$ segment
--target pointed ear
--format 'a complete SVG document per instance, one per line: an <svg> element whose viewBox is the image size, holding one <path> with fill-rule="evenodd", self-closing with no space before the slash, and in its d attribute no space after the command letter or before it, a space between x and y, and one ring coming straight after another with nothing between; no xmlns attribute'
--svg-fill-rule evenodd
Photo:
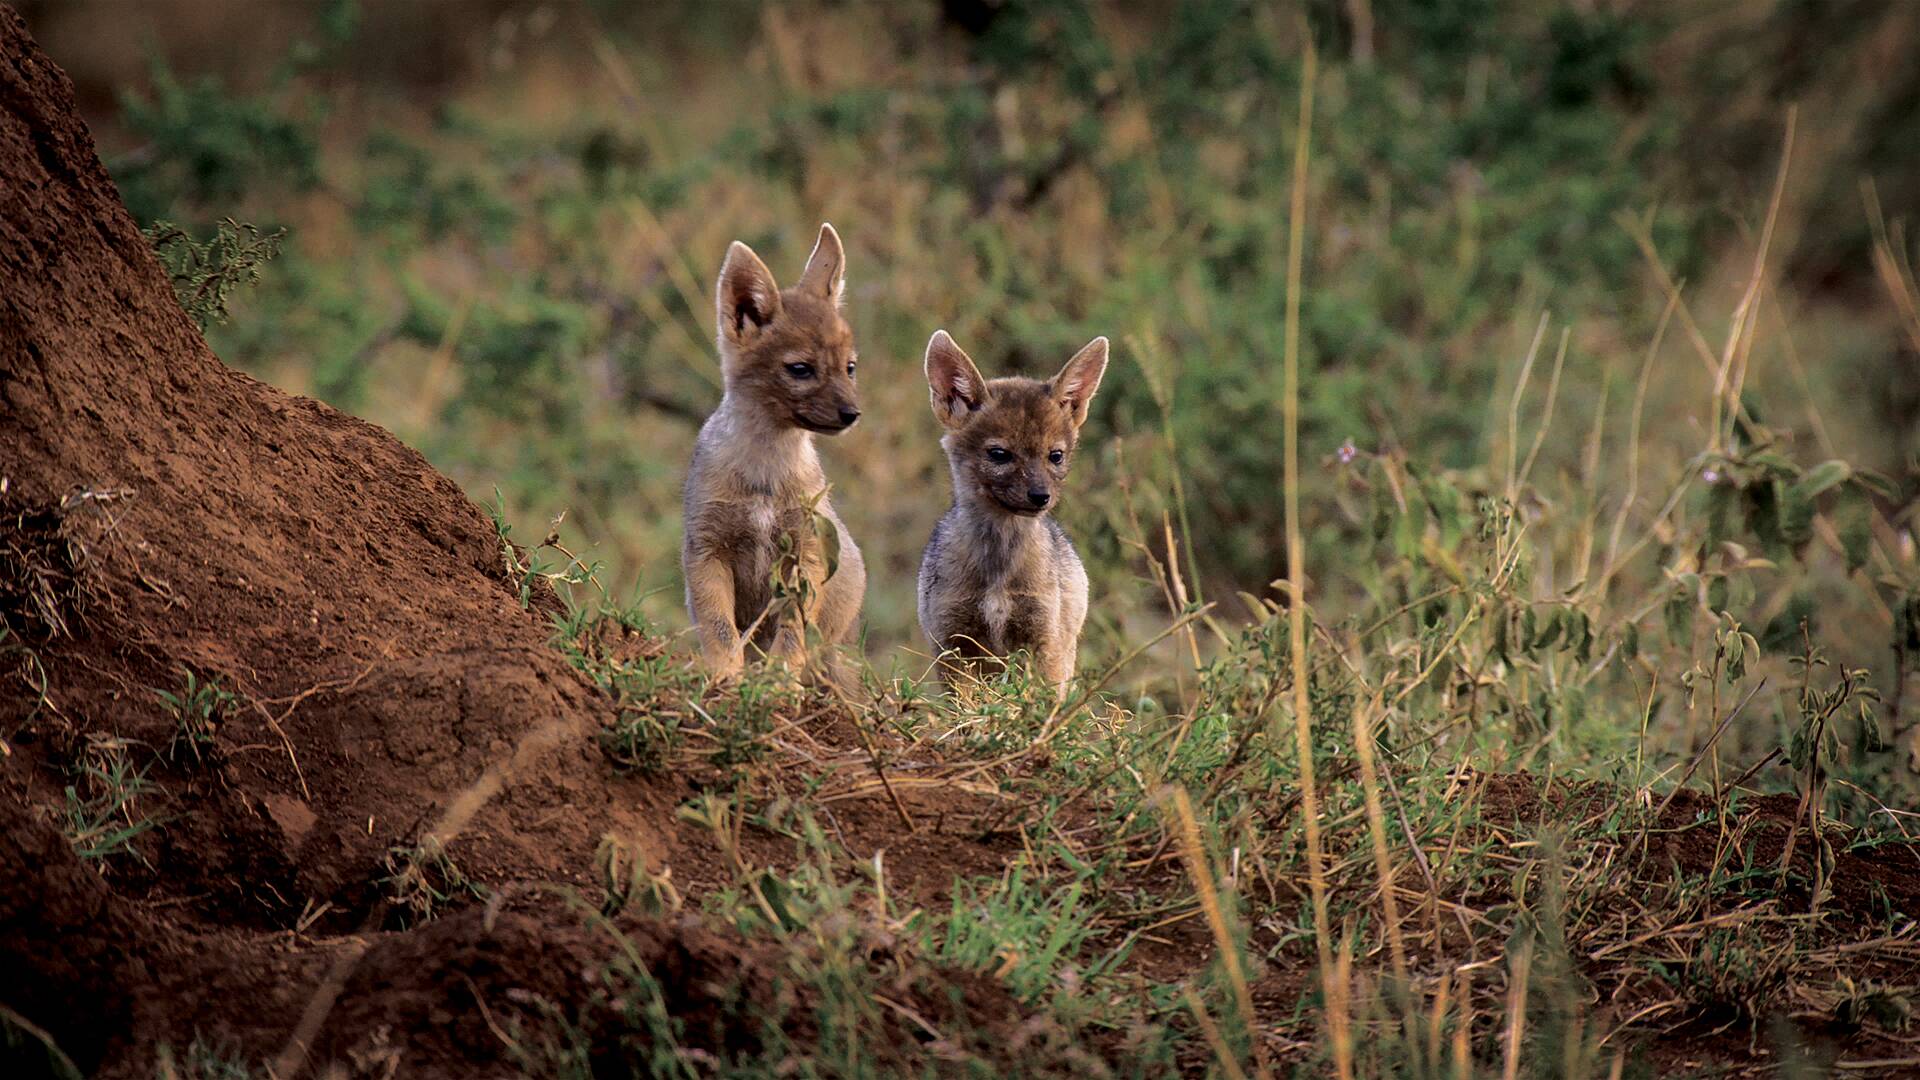
<svg viewBox="0 0 1920 1080"><path fill-rule="evenodd" d="M844 286L845 261L843 245L835 229L828 223L822 223L816 243L797 286L839 304Z"/></svg>
<svg viewBox="0 0 1920 1080"><path fill-rule="evenodd" d="M1101 381L1108 360L1109 344L1107 337L1101 336L1094 339L1073 356L1051 383L1053 398L1070 412L1075 430L1083 425L1087 417L1090 403Z"/></svg>
<svg viewBox="0 0 1920 1080"><path fill-rule="evenodd" d="M777 284L767 267L747 245L735 240L730 246L716 285L716 307L719 332L723 339L738 342L770 323L780 310L780 298Z"/></svg>
<svg viewBox="0 0 1920 1080"><path fill-rule="evenodd" d="M986 384L973 362L942 328L933 334L925 353L925 366L933 412L943 426L951 429L960 426L972 412L981 407L987 400Z"/></svg>

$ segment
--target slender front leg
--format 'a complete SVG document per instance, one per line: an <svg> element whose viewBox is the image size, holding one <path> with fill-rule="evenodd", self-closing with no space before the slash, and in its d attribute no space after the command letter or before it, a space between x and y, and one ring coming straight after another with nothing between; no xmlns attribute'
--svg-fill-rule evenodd
<svg viewBox="0 0 1920 1080"><path fill-rule="evenodd" d="M1042 645L1038 651L1035 660L1041 674L1063 698L1075 671L1077 639L1052 639Z"/></svg>
<svg viewBox="0 0 1920 1080"><path fill-rule="evenodd" d="M743 644L735 624L735 601L732 569L723 560L707 557L692 560L687 569L687 580L689 611L700 642L703 665L716 680L727 679L737 675L743 665Z"/></svg>

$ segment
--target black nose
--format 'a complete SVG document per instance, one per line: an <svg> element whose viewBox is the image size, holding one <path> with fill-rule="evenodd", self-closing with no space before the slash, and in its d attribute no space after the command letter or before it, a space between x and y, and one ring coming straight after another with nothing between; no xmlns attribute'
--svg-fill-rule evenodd
<svg viewBox="0 0 1920 1080"><path fill-rule="evenodd" d="M1050 493L1045 490L1030 490L1028 496L1031 503L1036 507L1045 507L1050 500Z"/></svg>
<svg viewBox="0 0 1920 1080"><path fill-rule="evenodd" d="M857 408L841 407L839 410L839 417L843 425L850 426L860 417L861 413Z"/></svg>

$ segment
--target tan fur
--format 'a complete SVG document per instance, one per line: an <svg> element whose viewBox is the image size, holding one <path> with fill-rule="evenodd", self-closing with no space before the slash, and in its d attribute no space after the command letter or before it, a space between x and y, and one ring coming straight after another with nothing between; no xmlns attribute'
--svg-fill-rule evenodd
<svg viewBox="0 0 1920 1080"><path fill-rule="evenodd" d="M843 641L855 624L864 595L865 567L860 551L826 497L827 482L813 443L813 434L844 431L858 415L852 334L839 310L844 287L844 253L832 226L825 224L799 283L782 291L753 251L737 241L731 246L716 285L718 343L725 385L723 400L698 435L684 494L683 566L689 610L707 669L718 677L730 677L742 667L748 642L797 666L805 662L805 640L799 621L771 610L775 565L785 542L813 589L802 616L827 645ZM815 509L829 520L838 537L838 569L827 576L827 553L812 522ZM809 365L810 375L795 374L794 364Z"/></svg>
<svg viewBox="0 0 1920 1080"><path fill-rule="evenodd" d="M954 503L936 527L923 556L919 580L919 620L941 662L943 681L977 675L982 663L1029 651L1042 676L1063 690L1075 671L1078 641L1088 607L1088 578L1070 540L1048 512L1056 505L1089 404L1106 366L1108 342L1103 336L1086 345L1051 381L1006 376L989 382L944 331L938 331L927 346L926 369L933 411L945 430L942 441L952 473Z"/></svg>

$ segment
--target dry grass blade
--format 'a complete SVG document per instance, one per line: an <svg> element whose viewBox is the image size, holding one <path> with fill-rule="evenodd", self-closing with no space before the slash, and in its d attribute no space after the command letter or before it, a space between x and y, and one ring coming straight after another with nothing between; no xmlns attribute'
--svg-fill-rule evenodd
<svg viewBox="0 0 1920 1080"><path fill-rule="evenodd" d="M1216 1062L1229 1080L1246 1080L1245 1073L1197 994L1192 987L1184 987L1182 995Z"/></svg>
<svg viewBox="0 0 1920 1080"><path fill-rule="evenodd" d="M1517 496L1517 486L1525 484L1531 474L1552 423L1565 361L1569 346L1571 327L1563 329L1549 381L1542 419L1526 457L1510 487L1509 498ZM1515 408L1517 414L1518 396L1516 392Z"/></svg>
<svg viewBox="0 0 1920 1080"><path fill-rule="evenodd" d="M1504 1053L1503 1080L1517 1080L1526 1016L1526 1009L1533 954L1533 943L1529 938L1509 957L1511 964L1505 1034L1503 1041Z"/></svg>
<svg viewBox="0 0 1920 1080"><path fill-rule="evenodd" d="M1550 314L1543 312L1522 364L1509 404L1506 445L1507 452L1505 494L1508 501L1513 502L1517 497L1520 476L1518 463L1519 423L1519 412L1537 355L1549 322Z"/></svg>
<svg viewBox="0 0 1920 1080"><path fill-rule="evenodd" d="M1718 367L1714 389L1712 442L1709 449L1716 452L1730 441L1731 431L1724 434L1721 429L1723 413L1729 417L1738 415L1748 356L1758 315L1758 302L1765 280L1766 262L1776 230L1790 166L1797 120L1797 108L1788 107L1781 156L1760 240L1756 248L1749 282L1735 311Z"/></svg>
<svg viewBox="0 0 1920 1080"><path fill-rule="evenodd" d="M1331 991L1332 963L1329 939L1328 901L1314 770L1305 637L1305 548L1300 521L1299 404L1300 322L1307 174L1318 55L1309 41L1304 56L1289 219L1287 292L1283 360L1284 489L1289 593L1289 633L1294 679L1294 725L1318 964L1323 984ZM1337 1073L1344 1078L1352 1075L1350 1036L1344 1016L1336 1013L1331 1016Z"/></svg>
<svg viewBox="0 0 1920 1080"><path fill-rule="evenodd" d="M1269 1074L1264 1047L1259 1035L1249 986L1241 959L1239 945L1232 933L1215 887L1189 797L1183 788L1172 788L1169 794L1174 813L1179 844L1198 898L1205 914L1230 984L1244 1028L1253 1044L1257 1071L1263 1078Z"/></svg>
<svg viewBox="0 0 1920 1080"><path fill-rule="evenodd" d="M1408 976L1408 963L1394 883L1396 877L1389 849L1384 812L1380 795L1380 783L1374 753L1371 713L1378 703L1377 699L1365 706L1356 705L1352 718L1355 747L1363 789L1364 802L1381 898L1383 920L1388 939L1394 973L1404 987Z"/></svg>
<svg viewBox="0 0 1920 1080"><path fill-rule="evenodd" d="M1628 457L1626 490L1617 509L1610 533L1604 567L1594 586L1596 592L1603 597L1608 584L1618 569L1619 546L1627 518L1638 496L1640 462L1639 455L1641 426L1650 376L1670 321L1679 303L1678 291L1670 293L1655 331L1646 350L1636 388L1630 419L1627 446Z"/></svg>
<svg viewBox="0 0 1920 1080"><path fill-rule="evenodd" d="M1862 183L1862 191L1873 236L1873 261L1876 273L1880 278L1902 320L1902 326L1913 349L1920 353L1920 285L1916 285L1911 267L1903 261L1901 248L1890 235L1875 185L1869 180Z"/></svg>

